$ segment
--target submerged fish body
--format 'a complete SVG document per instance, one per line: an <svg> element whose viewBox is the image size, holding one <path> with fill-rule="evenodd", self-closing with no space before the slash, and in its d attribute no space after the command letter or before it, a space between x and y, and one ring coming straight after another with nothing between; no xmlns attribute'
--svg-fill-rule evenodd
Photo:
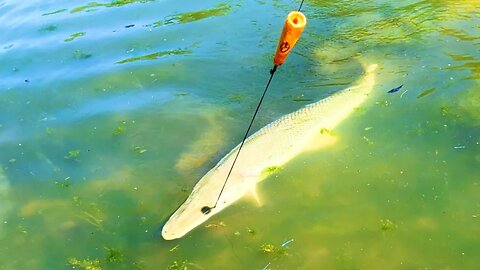
<svg viewBox="0 0 480 270"><path fill-rule="evenodd" d="M332 130L366 99L373 87L375 80L375 72L377 64L367 66L364 75L357 85L346 89L327 98L306 106L299 110L284 116L259 130L247 139L215 208L205 215L201 210L205 206L211 207L215 205L225 180L239 147L239 144L223 158L205 175L200 179L187 199L171 216L162 229L162 235L164 239L169 240L179 238L248 193L255 192L256 183L265 178L264 171L275 167L281 166L302 152L312 149L317 149L329 143L328 132L319 132L323 130Z"/></svg>

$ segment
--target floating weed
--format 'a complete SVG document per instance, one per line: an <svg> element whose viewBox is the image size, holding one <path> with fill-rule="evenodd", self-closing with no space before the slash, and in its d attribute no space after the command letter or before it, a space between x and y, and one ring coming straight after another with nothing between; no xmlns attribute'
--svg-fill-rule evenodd
<svg viewBox="0 0 480 270"><path fill-rule="evenodd" d="M387 219L381 219L380 221L381 225L381 229L384 231L392 230L397 228L397 225L392 222L391 220Z"/></svg>
<svg viewBox="0 0 480 270"><path fill-rule="evenodd" d="M227 225L222 221L218 222L220 223L212 223L205 225L205 228L211 228L226 227Z"/></svg>
<svg viewBox="0 0 480 270"><path fill-rule="evenodd" d="M106 251L106 257L105 259L107 263L115 263L123 261L124 256L122 252L119 250L114 248L104 247Z"/></svg>
<svg viewBox="0 0 480 270"><path fill-rule="evenodd" d="M72 34L72 35L64 40L64 42L68 42L72 41L77 38L80 37L85 36L86 33L84 32L79 32Z"/></svg>
<svg viewBox="0 0 480 270"><path fill-rule="evenodd" d="M89 12L95 10L94 8L105 7L109 8L112 7L119 7L130 4L137 3L145 3L150 2L155 0L115 0L107 3L89 2L87 5L83 6L77 7L71 10L71 13L75 13L83 11Z"/></svg>
<svg viewBox="0 0 480 270"><path fill-rule="evenodd" d="M98 259L92 260L88 259L81 260L74 258L69 258L68 261L69 264L74 268L78 267L87 270L102 270L102 267L100 262Z"/></svg>
<svg viewBox="0 0 480 270"><path fill-rule="evenodd" d="M287 251L285 247L276 247L275 245L271 244L262 244L260 247L260 251L261 251L266 254L268 254L275 257L281 257L286 256L288 255Z"/></svg>
<svg viewBox="0 0 480 270"><path fill-rule="evenodd" d="M72 150L67 153L67 156L63 157L66 159L76 159L79 155L81 151L78 149L74 149L76 150Z"/></svg>
<svg viewBox="0 0 480 270"><path fill-rule="evenodd" d="M122 134L126 131L126 121L121 121L119 125L115 128L112 134L114 136L118 136Z"/></svg>
<svg viewBox="0 0 480 270"><path fill-rule="evenodd" d="M262 176L268 176L274 173L278 172L282 170L282 167L278 166L272 166L265 168L261 173Z"/></svg>
<svg viewBox="0 0 480 270"><path fill-rule="evenodd" d="M57 14L68 10L66 9L60 9L55 11L42 14L42 16L45 16Z"/></svg>
<svg viewBox="0 0 480 270"><path fill-rule="evenodd" d="M331 130L330 130L326 128L321 128L320 131L321 134L326 134L331 135L332 134Z"/></svg>
<svg viewBox="0 0 480 270"><path fill-rule="evenodd" d="M218 4L215 8L197 11L181 13L170 17L165 20L164 24L168 25L169 24L175 24L179 23L179 24L192 22L204 19L211 17L223 16L227 14L231 10L231 6L226 4Z"/></svg>
<svg viewBox="0 0 480 270"><path fill-rule="evenodd" d="M116 64L121 64L139 61L150 60L155 60L159 58L159 57L175 55L180 55L191 54L192 52L191 50L183 49L176 49L178 50L173 50L158 52L142 56L129 58L118 61Z"/></svg>
<svg viewBox="0 0 480 270"><path fill-rule="evenodd" d="M417 96L417 99L420 98L424 97L431 94L435 91L435 88L429 88L431 89L427 89L423 91Z"/></svg>
<svg viewBox="0 0 480 270"><path fill-rule="evenodd" d="M275 248L274 245L270 244L262 244L260 248L262 252L267 253L273 253L275 252Z"/></svg>

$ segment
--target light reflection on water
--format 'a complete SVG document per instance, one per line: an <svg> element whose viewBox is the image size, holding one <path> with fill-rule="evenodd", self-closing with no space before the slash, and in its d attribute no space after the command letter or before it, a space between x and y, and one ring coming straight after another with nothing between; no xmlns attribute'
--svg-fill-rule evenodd
<svg viewBox="0 0 480 270"><path fill-rule="evenodd" d="M379 63L378 83L367 103L333 132L339 143L321 152L309 152L298 157L258 186L264 206L242 200L179 240L166 242L158 235L162 224L186 197L198 179L240 140L271 66L271 57L285 14L299 3L280 1L193 2L183 5L166 1L57 2L53 1L1 1L0 94L0 242L0 269L62 269L95 267L105 269L261 269L268 265L272 269L474 269L478 266L480 205L477 199L480 189L480 142L479 42L480 8L477 1L327 1L307 1L303 9L309 20L308 28L286 64L279 69L254 128L258 128L283 115L350 85L363 72L356 59ZM404 85L397 93L387 94L387 90ZM285 249L280 244L294 238Z"/></svg>

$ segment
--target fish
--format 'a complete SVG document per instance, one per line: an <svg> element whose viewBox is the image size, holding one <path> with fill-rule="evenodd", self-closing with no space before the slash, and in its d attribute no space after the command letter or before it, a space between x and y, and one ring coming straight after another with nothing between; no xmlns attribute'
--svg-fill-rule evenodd
<svg viewBox="0 0 480 270"><path fill-rule="evenodd" d="M336 141L330 132L352 113L361 104L366 100L374 87L377 64L364 65L364 74L357 84L334 94L329 97L308 105L296 111L286 115L260 129L246 139L238 158L227 182L225 183L226 177L233 163L240 144L235 147L199 180L188 197L169 218L162 228L162 236L166 241L180 238L216 214L246 195L251 193L256 199L256 184L269 176L265 172L282 166L303 152L320 149ZM223 193L221 191L225 182Z"/></svg>

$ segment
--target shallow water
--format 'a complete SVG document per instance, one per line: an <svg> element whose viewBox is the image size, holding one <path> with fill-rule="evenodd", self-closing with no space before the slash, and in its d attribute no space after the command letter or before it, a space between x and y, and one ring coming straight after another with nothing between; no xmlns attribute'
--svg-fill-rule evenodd
<svg viewBox="0 0 480 270"><path fill-rule="evenodd" d="M349 86L363 73L359 60L380 64L373 96L333 132L339 141L327 149L301 154L258 186L264 206L241 200L179 240L164 241L159 234L161 225L186 197L200 177L240 141L268 77L272 54L286 13L298 7L298 1L190 1L180 4L173 1L114 1L110 2L58 1L0 1L0 113L0 269L470 269L478 269L480 246L480 5L477 0L371 1L306 1L303 10L308 19L307 29L284 66L278 70L254 126L255 130L285 114ZM399 85L404 85L397 93L386 93Z"/></svg>

